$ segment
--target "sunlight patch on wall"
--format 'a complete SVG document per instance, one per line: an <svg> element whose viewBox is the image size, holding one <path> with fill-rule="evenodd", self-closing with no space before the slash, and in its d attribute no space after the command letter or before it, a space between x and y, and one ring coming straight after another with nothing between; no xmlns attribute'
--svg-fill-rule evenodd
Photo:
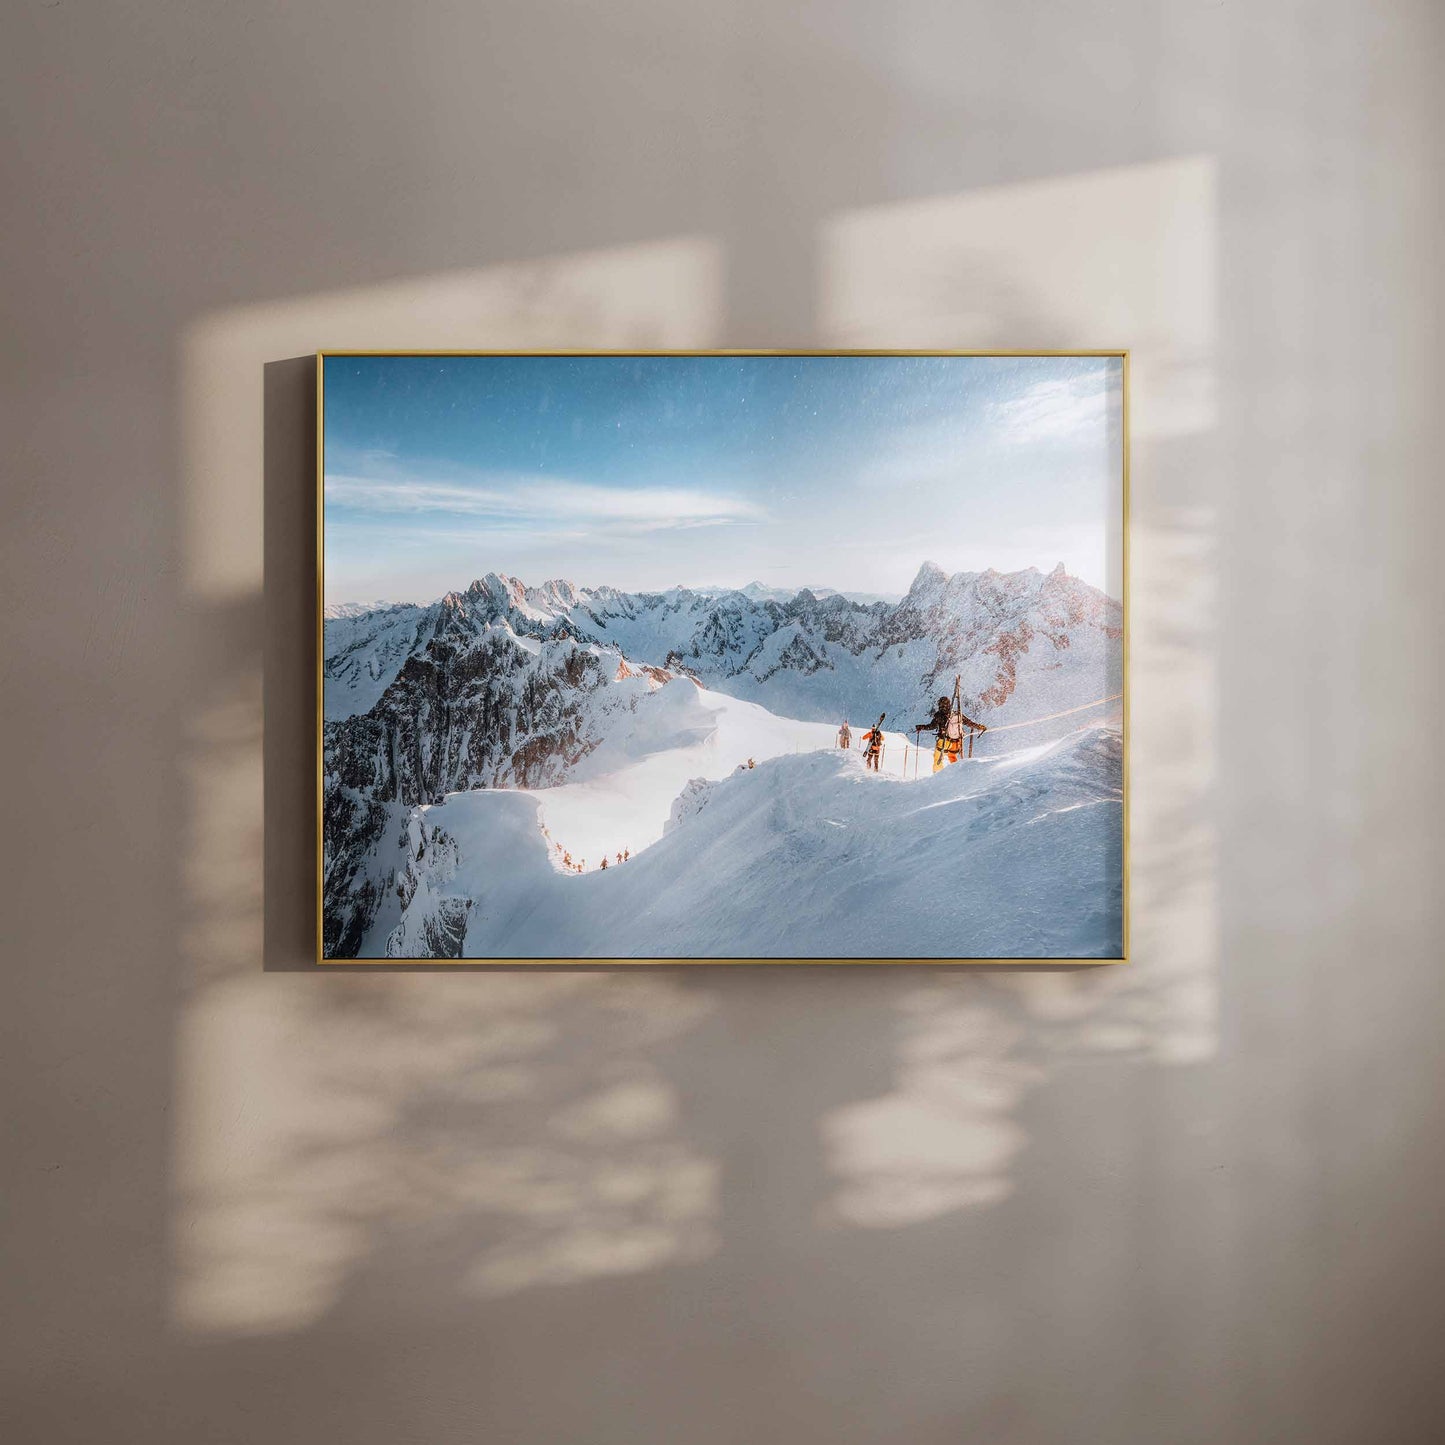
<svg viewBox="0 0 1445 1445"><path fill-rule="evenodd" d="M489 1297L538 1285L567 1283L702 1258L718 1244L719 1180L716 1162L700 1157L675 1137L680 1124L675 1093L660 1079L644 1069L560 1109L544 1126L539 1144L488 1157L474 1182L493 1210L513 1222L507 1237L481 1250L466 1273L466 1289Z"/></svg>
<svg viewBox="0 0 1445 1445"><path fill-rule="evenodd" d="M182 1119L178 1134L174 1312L181 1326L198 1332L259 1333L300 1328L319 1319L344 1291L382 1290L396 1315L435 1308L430 1292L438 1259L459 1295L492 1296L701 1258L716 1246L717 1166L687 1141L675 1093L645 1056L691 1030L711 1007L706 997L659 976L537 974L433 977L276 975L225 979L199 992L187 1012L181 1041Z"/></svg>
<svg viewBox="0 0 1445 1445"><path fill-rule="evenodd" d="M1021 1032L1017 1024L1007 1025L991 1011L940 988L911 992L900 1004L909 1024L898 1044L897 1087L890 1095L837 1109L824 1120L822 1135L828 1167L841 1184L820 1213L820 1222L891 1228L916 1223L961 1208L1000 1202L1012 1192L1011 1165L1026 1144L1026 1133L1013 1117L1024 1096L1046 1077L1041 1069L1012 1056Z"/></svg>
<svg viewBox="0 0 1445 1445"><path fill-rule="evenodd" d="M720 248L706 237L678 237L613 249L465 270L258 304L204 316L187 329L181 347L186 583L200 597L224 599L261 587L262 445L260 422L262 369L266 363L323 349L390 349L697 348L716 344L723 280Z"/></svg>
<svg viewBox="0 0 1445 1445"><path fill-rule="evenodd" d="M664 979L476 976L414 979L262 973L266 940L263 691L276 683L281 716L295 723L309 639L290 640L279 679L271 670L272 613L309 632L309 581L298 583L295 545L283 575L268 578L263 502L268 471L282 457L280 487L309 493L312 464L292 397L283 431L266 446L265 364L327 348L705 347L716 342L722 287L721 250L705 237L679 237L603 251L459 271L236 308L199 317L180 338L180 440L184 466L184 573L213 669L196 679L180 768L188 806L182 836L186 997L178 1022L172 1171L171 1310L177 1325L194 1332L259 1333L301 1328L393 1267L405 1278L387 1286L395 1309L426 1308L427 1270L445 1253L449 1289L480 1294L695 1257L709 1248L713 1165L688 1144L673 1102L640 1055L697 1019L706 995ZM285 805L285 827L302 829L312 800L308 788ZM293 746L309 747L304 720Z"/></svg>
<svg viewBox="0 0 1445 1445"><path fill-rule="evenodd" d="M837 346L1039 349L1127 348L1131 351L1130 673L1131 964L1079 973L954 974L901 997L894 1023L894 1084L886 1094L832 1111L821 1123L821 1137L837 1188L819 1215L827 1223L872 1227L899 1225L1008 1197L1026 1141L1016 1116L1027 1099L1080 1061L1125 1056L1178 1067L1212 1057L1218 1043L1218 846L1212 799L1218 772L1216 491L1217 166L1211 157L1189 157L856 210L833 217L822 227L819 303L823 344Z"/></svg>
<svg viewBox="0 0 1445 1445"><path fill-rule="evenodd" d="M991 349L1130 349L1134 356L1134 438L1202 433L1214 425L1216 410L1214 372L1217 323L1217 166L1212 157L1193 156L854 210L834 217L822 228L818 306L823 345L843 347L925 347Z"/></svg>

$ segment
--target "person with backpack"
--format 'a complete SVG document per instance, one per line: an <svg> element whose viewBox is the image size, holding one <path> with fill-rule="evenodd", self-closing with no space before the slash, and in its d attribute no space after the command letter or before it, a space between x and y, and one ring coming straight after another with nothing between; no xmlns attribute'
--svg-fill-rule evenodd
<svg viewBox="0 0 1445 1445"><path fill-rule="evenodd" d="M850 750L851 746L851 730L848 722L845 718L840 728L838 734L838 745L841 750Z"/></svg>
<svg viewBox="0 0 1445 1445"><path fill-rule="evenodd" d="M935 733L936 739L933 756L932 771L936 773L944 766L944 759L948 751L949 724L953 713L951 701L947 695L941 695L930 717L915 726L915 731L931 731ZM947 760L956 761L957 752Z"/></svg>
<svg viewBox="0 0 1445 1445"><path fill-rule="evenodd" d="M865 766L875 771L879 771L884 738L882 727L882 716L880 722L862 736Z"/></svg>
<svg viewBox="0 0 1445 1445"><path fill-rule="evenodd" d="M946 765L957 763L962 755L964 727L983 732L983 726L966 717L947 695L941 695L931 717L926 721L917 725L917 731L933 731L936 735L932 766L932 770L935 774Z"/></svg>

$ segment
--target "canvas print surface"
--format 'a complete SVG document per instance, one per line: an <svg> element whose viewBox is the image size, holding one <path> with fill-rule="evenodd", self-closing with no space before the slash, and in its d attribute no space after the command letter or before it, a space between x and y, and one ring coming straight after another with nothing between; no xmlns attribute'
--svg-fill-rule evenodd
<svg viewBox="0 0 1445 1445"><path fill-rule="evenodd" d="M1105 356L508 356L328 355L322 361L321 954L326 959L1117 959L1124 955L1124 359Z"/></svg>

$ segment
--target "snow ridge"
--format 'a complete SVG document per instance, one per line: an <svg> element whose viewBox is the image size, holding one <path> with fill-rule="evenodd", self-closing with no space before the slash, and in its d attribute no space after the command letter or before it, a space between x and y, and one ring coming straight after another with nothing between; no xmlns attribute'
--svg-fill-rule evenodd
<svg viewBox="0 0 1445 1445"><path fill-rule="evenodd" d="M432 842L429 865L414 857L416 825L405 836L399 869L423 875L406 906L387 914L368 935L362 956L392 954L432 941L468 957L1116 957L1122 944L1120 736L1115 728L1094 726L1014 758L960 765L914 783L869 774L855 755L826 751L781 756L718 780L689 782L659 843L620 867L579 877L552 868L537 819L546 795L463 793L422 811Z"/></svg>

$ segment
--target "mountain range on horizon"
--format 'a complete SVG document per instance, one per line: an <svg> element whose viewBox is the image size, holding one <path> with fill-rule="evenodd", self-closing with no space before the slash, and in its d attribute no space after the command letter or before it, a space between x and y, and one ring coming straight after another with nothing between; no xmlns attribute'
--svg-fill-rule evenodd
<svg viewBox="0 0 1445 1445"><path fill-rule="evenodd" d="M755 580L741 587L719 584L697 584L690 587L680 583L665 591L691 591L701 595L716 597L737 592L753 601L770 600L785 603L805 590L820 599L836 595L866 605L879 601L894 605L902 599L903 593L875 593L856 591L842 591L824 586L784 587L771 586ZM352 601L326 604L323 615L327 618L353 617L395 606L412 605L391 599L376 599L365 602Z"/></svg>
<svg viewBox="0 0 1445 1445"><path fill-rule="evenodd" d="M617 649L633 664L672 667L714 681L750 673L760 685L779 671L848 673L847 657L859 658L871 648L938 637L945 645L918 678L975 656L984 633L1012 631L995 677L977 679L978 706L999 706L1013 689L1006 661L1028 652L1033 635L1058 636L1087 619L1108 631L1123 628L1120 604L1063 569L949 574L925 561L906 595L897 600L806 587L781 596L757 582L739 590L677 587L660 592L629 592L609 587L584 588L559 577L531 587L514 576L492 572L430 604L388 603L331 605L325 611L326 717L337 719L365 711L381 697L406 659L439 638L477 637L487 628L503 623L515 636L546 640L563 635ZM839 676L826 716L847 704L856 680ZM811 701L827 689L811 687Z"/></svg>
<svg viewBox="0 0 1445 1445"><path fill-rule="evenodd" d="M755 579L741 586L720 583L676 584L664 589L630 589L637 595L688 592L716 598L736 592L752 601L788 602L804 591L819 599L838 596L865 606L880 602L896 606L906 594L901 592L875 592L834 588L822 585L785 586L771 585ZM408 602L392 598L379 598L362 601L349 600L324 604L323 614L326 619L362 616L367 613L403 606L429 606L440 601L440 596L425 603ZM580 594L591 591L559 577L540 584L543 589L554 586L575 587ZM935 569L937 564L924 562L922 570ZM605 592L613 589L595 589Z"/></svg>

